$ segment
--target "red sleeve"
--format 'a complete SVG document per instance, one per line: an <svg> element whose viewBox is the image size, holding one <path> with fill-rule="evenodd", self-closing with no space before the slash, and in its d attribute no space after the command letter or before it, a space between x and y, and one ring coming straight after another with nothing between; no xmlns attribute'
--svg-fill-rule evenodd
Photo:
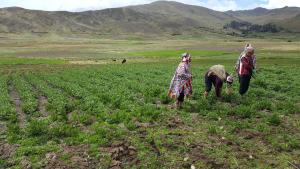
<svg viewBox="0 0 300 169"><path fill-rule="evenodd" d="M251 70L252 68L250 64L247 59L247 58L244 57L242 58L241 59L242 64L243 62L243 67L244 65L246 69Z"/></svg>

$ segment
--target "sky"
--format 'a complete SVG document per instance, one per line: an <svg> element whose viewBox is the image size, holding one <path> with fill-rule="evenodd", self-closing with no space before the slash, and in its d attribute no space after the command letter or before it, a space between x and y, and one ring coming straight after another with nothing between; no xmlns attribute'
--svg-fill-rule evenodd
<svg viewBox="0 0 300 169"><path fill-rule="evenodd" d="M15 6L22 7L28 9L32 9L52 11L62 10L73 11L96 10L126 6L131 5L148 4L157 0L0 0L0 8L5 7L10 7ZM262 7L270 9L276 8L280 8L286 6L295 6L300 7L300 0L175 0L173 1L181 2L187 4L202 6L219 11L236 10L252 9L256 7Z"/></svg>

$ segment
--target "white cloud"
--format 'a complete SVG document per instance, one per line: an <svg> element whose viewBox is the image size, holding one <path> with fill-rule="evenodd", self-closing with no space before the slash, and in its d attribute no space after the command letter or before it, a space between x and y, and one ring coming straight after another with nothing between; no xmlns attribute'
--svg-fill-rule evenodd
<svg viewBox="0 0 300 169"><path fill-rule="evenodd" d="M236 10L238 9L238 5L237 5L236 1L232 0L208 0L207 4L206 2L206 7L216 10L222 11L231 10Z"/></svg>
<svg viewBox="0 0 300 169"><path fill-rule="evenodd" d="M235 0L176 0L174 1L183 2L181 3L196 5L205 7L216 10L221 11L231 10L235 10L238 9L238 6Z"/></svg>
<svg viewBox="0 0 300 169"><path fill-rule="evenodd" d="M154 1L156 0L0 0L0 7L17 6L29 9L37 9L53 11L54 10L64 10L73 11L79 9L85 10L90 9L98 9L111 8L125 6L131 5L144 4L149 3Z"/></svg>
<svg viewBox="0 0 300 169"><path fill-rule="evenodd" d="M23 7L29 9L34 9L49 10L49 11L58 10L79 11L91 9L98 9L111 8L132 5L145 4L153 2L158 0L50 0L13 0L0 0L0 7L16 6ZM236 0L173 0L175 1L184 3L189 4L202 6L217 10L221 10L221 11L233 9L239 9L235 1Z"/></svg>
<svg viewBox="0 0 300 169"><path fill-rule="evenodd" d="M280 8L286 6L293 6L300 7L300 0L268 0L266 4L265 6L264 4L265 7L270 8Z"/></svg>
<svg viewBox="0 0 300 169"><path fill-rule="evenodd" d="M92 9L97 9L112 8L125 6L134 5L151 3L152 2L156 0L84 0L86 1L80 0L63 0L66 1L61 8L68 7L70 8L67 10L77 10L79 9L83 10Z"/></svg>

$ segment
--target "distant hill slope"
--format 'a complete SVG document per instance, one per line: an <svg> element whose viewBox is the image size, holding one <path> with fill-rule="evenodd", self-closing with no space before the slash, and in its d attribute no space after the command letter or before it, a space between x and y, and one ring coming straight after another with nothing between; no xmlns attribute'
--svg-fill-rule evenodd
<svg viewBox="0 0 300 169"><path fill-rule="evenodd" d="M195 29L201 27L220 29L226 23L236 19L225 13L214 11L203 7L187 5L175 2L164 2L160 1L152 3L152 4L119 8L107 9L96 11L90 11L74 13L75 12L53 12L29 10L18 8L5 8L0 10L0 31L11 32L88 32L111 33L153 33L157 34L167 32L182 32L191 29Z"/></svg>
<svg viewBox="0 0 300 169"><path fill-rule="evenodd" d="M297 20L297 15L300 14L300 8L286 8L271 10L261 8L245 11L236 11L220 12L198 6L188 5L176 2L164 1L158 1L151 4L108 9L94 11L78 12L71 12L59 11L53 12L45 11L29 10L21 8L4 8L0 9L0 32L37 32L41 33L45 32L58 33L88 33L111 34L129 34L133 33L150 34L155 34L192 32L205 28L218 30L222 30L224 25L234 20L239 21L248 21L252 23L262 23L275 22L280 25L285 26L289 18L291 23L293 19ZM294 24L293 29L298 28L298 24Z"/></svg>
<svg viewBox="0 0 300 169"><path fill-rule="evenodd" d="M176 2L164 1L160 1L147 5L145 5L130 7L129 8L147 15L148 16L164 16L166 20L159 21L164 26L168 25L168 23L172 23L178 26L185 26L198 27L196 26L215 28L222 28L224 24L229 22L233 20L237 20L237 18L230 16L225 13L216 11L206 8L198 6L188 5Z"/></svg>
<svg viewBox="0 0 300 169"><path fill-rule="evenodd" d="M300 30L300 22L299 18L300 12L300 8L296 7L283 7L285 8L281 8L269 10L264 8L256 8L252 10L236 11L227 11L226 13L233 17L240 18L238 19L243 20L251 23L260 24L274 23L282 27L287 29L297 31L295 30Z"/></svg>
<svg viewBox="0 0 300 169"><path fill-rule="evenodd" d="M299 32L300 34L300 14L292 18L279 21L276 21L276 24L282 27L284 27L290 30L295 32Z"/></svg>

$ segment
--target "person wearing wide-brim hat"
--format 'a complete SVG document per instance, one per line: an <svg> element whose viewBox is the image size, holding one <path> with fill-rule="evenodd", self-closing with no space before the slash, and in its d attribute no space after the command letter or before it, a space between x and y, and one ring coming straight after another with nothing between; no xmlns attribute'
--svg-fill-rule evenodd
<svg viewBox="0 0 300 169"><path fill-rule="evenodd" d="M190 96L192 93L192 74L190 70L191 56L189 53L186 53L182 54L181 62L178 66L171 81L169 90L168 94L170 98L176 99L176 104L177 108L181 108L184 101L185 96Z"/></svg>
<svg viewBox="0 0 300 169"><path fill-rule="evenodd" d="M204 96L207 97L212 88L212 86L213 84L215 88L215 92L217 97L221 97L221 93L223 84L224 81L226 84L226 88L232 84L233 82L233 77L228 74L230 73L227 73L224 66L222 65L215 65L211 67L210 67L208 71L205 74L204 80L205 82L205 89Z"/></svg>

